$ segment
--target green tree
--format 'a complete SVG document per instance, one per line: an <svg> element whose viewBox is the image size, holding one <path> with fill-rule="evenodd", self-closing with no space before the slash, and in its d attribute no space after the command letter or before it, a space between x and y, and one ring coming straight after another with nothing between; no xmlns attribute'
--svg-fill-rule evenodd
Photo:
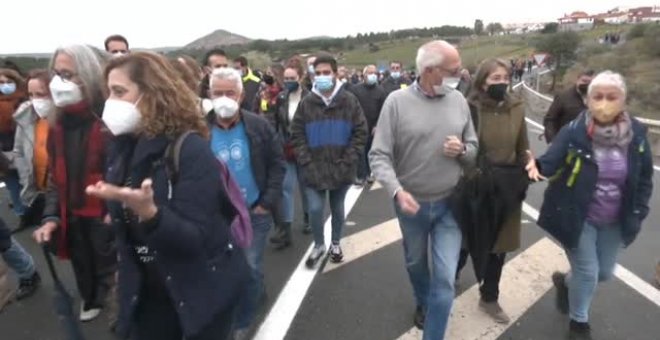
<svg viewBox="0 0 660 340"><path fill-rule="evenodd" d="M550 22L552 23L546 23L541 31L541 34L548 34L557 33L559 28L559 24L555 22Z"/></svg>
<svg viewBox="0 0 660 340"><path fill-rule="evenodd" d="M501 23L489 23L486 28L486 31L491 35L504 31L504 29Z"/></svg>
<svg viewBox="0 0 660 340"><path fill-rule="evenodd" d="M535 47L538 52L549 53L554 61L553 79L551 89L554 90L558 78L563 76L568 68L570 67L577 57L576 51L580 43L580 36L575 32L569 31L571 32L562 32L541 36L535 43Z"/></svg>
<svg viewBox="0 0 660 340"><path fill-rule="evenodd" d="M474 29L474 33L477 35L482 35L484 30L484 24L482 20L481 19L477 19L476 21L475 19Z"/></svg>

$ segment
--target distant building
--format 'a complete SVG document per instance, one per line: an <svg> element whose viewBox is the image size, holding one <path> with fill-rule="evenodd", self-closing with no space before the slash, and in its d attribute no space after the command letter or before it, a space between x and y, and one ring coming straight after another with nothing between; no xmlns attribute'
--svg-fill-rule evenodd
<svg viewBox="0 0 660 340"><path fill-rule="evenodd" d="M589 15L585 12L580 11L576 11L569 15L567 14L563 17L558 19L560 31L579 31L592 29L594 26L594 17Z"/></svg>
<svg viewBox="0 0 660 340"><path fill-rule="evenodd" d="M632 8L628 10L628 22L631 23L654 22L660 22L660 6L651 6L647 7Z"/></svg>

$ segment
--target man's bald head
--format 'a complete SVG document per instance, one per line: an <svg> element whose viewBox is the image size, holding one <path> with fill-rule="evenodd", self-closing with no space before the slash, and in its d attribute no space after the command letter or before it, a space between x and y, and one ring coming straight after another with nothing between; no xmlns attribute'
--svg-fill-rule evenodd
<svg viewBox="0 0 660 340"><path fill-rule="evenodd" d="M416 64L418 73L421 74L428 68L440 66L446 66L449 68L453 68L457 63L460 67L461 59L458 50L451 44L443 40L436 40L427 43L421 46L418 51L416 59Z"/></svg>

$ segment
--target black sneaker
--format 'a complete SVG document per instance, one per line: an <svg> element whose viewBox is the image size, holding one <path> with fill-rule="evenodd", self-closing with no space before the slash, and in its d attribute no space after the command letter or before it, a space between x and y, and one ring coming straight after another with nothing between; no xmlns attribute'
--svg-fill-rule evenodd
<svg viewBox="0 0 660 340"><path fill-rule="evenodd" d="M337 244L332 244L329 249L330 260L334 263L338 263L342 262L343 258L343 253L341 247Z"/></svg>
<svg viewBox="0 0 660 340"><path fill-rule="evenodd" d="M568 288L565 282L566 274L560 272L556 272L552 274L552 280L554 285L556 289L556 306L560 313L564 314L568 314L569 310Z"/></svg>
<svg viewBox="0 0 660 340"><path fill-rule="evenodd" d="M40 276L37 271L31 277L26 279L20 279L19 284L16 294L16 299L19 300L26 298L34 294L39 287L41 282Z"/></svg>
<svg viewBox="0 0 660 340"><path fill-rule="evenodd" d="M323 256L325 253L325 246L323 245L318 245L320 246L315 246L306 261L306 264L307 268L311 269L315 267L318 262Z"/></svg>
<svg viewBox="0 0 660 340"><path fill-rule="evenodd" d="M423 307L421 306L417 306L416 309L414 317L414 324L418 329L422 330L424 329L425 317L425 312Z"/></svg>
<svg viewBox="0 0 660 340"><path fill-rule="evenodd" d="M582 340L591 339L591 328L588 322L578 322L570 319L569 330L569 339Z"/></svg>

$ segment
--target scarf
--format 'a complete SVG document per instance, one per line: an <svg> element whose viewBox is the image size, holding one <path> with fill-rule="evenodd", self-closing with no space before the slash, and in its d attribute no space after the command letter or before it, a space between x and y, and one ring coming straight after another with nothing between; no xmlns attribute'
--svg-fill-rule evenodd
<svg viewBox="0 0 660 340"><path fill-rule="evenodd" d="M67 237L68 221L70 216L90 218L100 218L104 213L104 206L100 199L85 194L85 187L103 179L103 173L105 157L104 138L101 128L103 124L91 114L85 115L64 113L62 118L49 134L49 160L52 171L52 177L58 189L61 225L59 229L58 250L58 256L63 259L68 257Z"/></svg>
<svg viewBox="0 0 660 340"><path fill-rule="evenodd" d="M624 112L618 116L612 124L606 125L598 124L591 115L587 115L587 131L588 135L596 146L601 146L608 147L617 146L625 148L629 145L633 137L632 124L630 116L627 112Z"/></svg>

